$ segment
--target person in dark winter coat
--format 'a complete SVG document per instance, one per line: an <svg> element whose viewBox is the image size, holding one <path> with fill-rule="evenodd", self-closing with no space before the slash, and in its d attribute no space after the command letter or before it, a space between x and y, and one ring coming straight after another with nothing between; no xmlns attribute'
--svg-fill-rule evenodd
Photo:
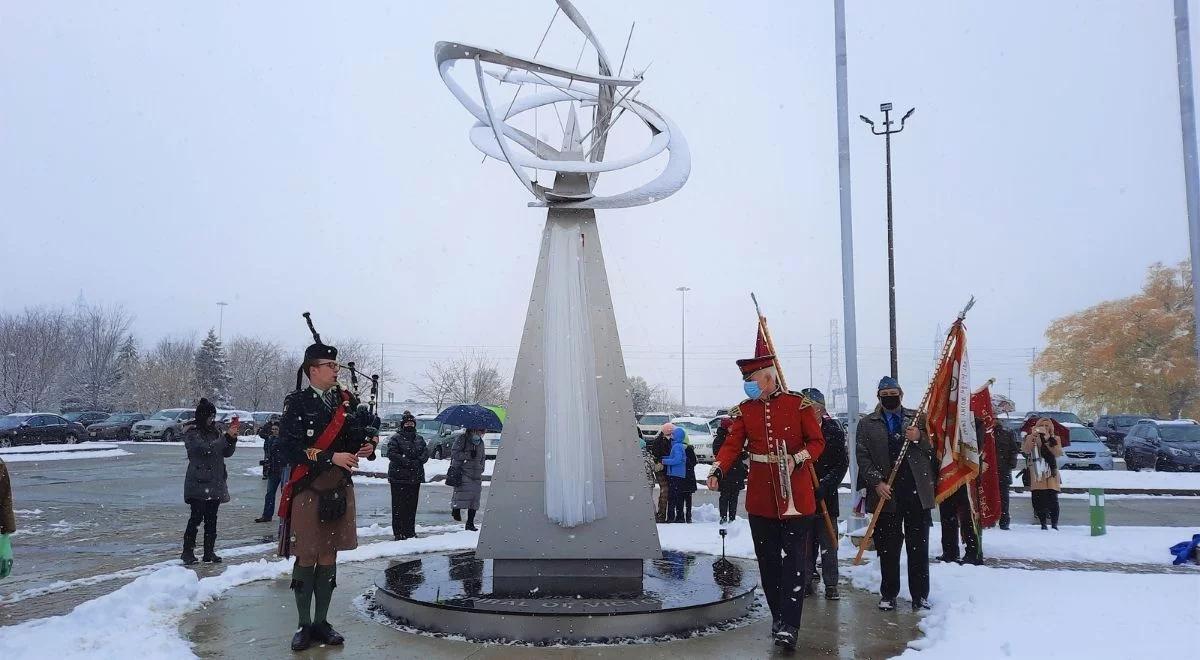
<svg viewBox="0 0 1200 660"><path fill-rule="evenodd" d="M223 502L228 502L227 471L224 459L234 454L237 441L237 425L232 425L223 433L214 422L216 407L206 399L202 398L196 408L195 419L184 427L183 442L189 459L184 484L184 500L191 506L191 513L186 526L181 559L187 566L197 562L194 551L199 524L204 522L203 562L221 562L221 558L214 553L218 507Z"/></svg>
<svg viewBox="0 0 1200 660"><path fill-rule="evenodd" d="M657 482L660 489L657 502L656 513L656 523L666 522L669 504L669 479L662 460L671 453L671 439L675 426L669 422L662 425L659 434L648 443L648 450L654 460L654 468Z"/></svg>
<svg viewBox="0 0 1200 660"><path fill-rule="evenodd" d="M815 388L806 388L800 393L813 402L821 418L821 428L825 441L825 449L814 465L819 482L815 497L824 502L826 509L836 528L839 513L838 490L847 471L849 464L845 434L838 422L827 414L823 393ZM829 600L840 600L838 589L838 564L836 539L830 539L824 524L818 524L814 533L811 572L807 594L814 594L822 578L825 585L825 597ZM820 554L820 575L816 571L818 554Z"/></svg>
<svg viewBox="0 0 1200 660"><path fill-rule="evenodd" d="M485 429L466 429L464 433L455 439L451 451L451 467L458 467L461 471L461 484L455 487L451 500L452 516L456 521L461 521L461 509L468 509L465 529L473 531L477 529L474 523L476 513L480 506L482 489L482 477L485 465L486 455L482 440Z"/></svg>
<svg viewBox="0 0 1200 660"><path fill-rule="evenodd" d="M272 420L260 430L259 435L264 438L264 473L268 481L264 501L264 506L261 516L255 520L259 523L272 522L275 509L276 493L282 485L287 482L290 471L283 455L279 436L280 432L280 424L278 420Z"/></svg>
<svg viewBox="0 0 1200 660"><path fill-rule="evenodd" d="M900 553L902 545L907 552L909 587L913 611L930 609L928 598L930 593L928 543L931 510L935 504L934 452L922 418L913 410L901 406L903 392L896 380L890 376L882 378L876 391L880 402L874 412L861 419L857 427L856 455L860 478L867 494L867 508L873 511L881 498L885 502L876 524L873 540L878 554L881 573L881 599L877 607L884 611L894 610L900 586ZM889 488L887 480L905 442L912 443L894 482Z"/></svg>
<svg viewBox="0 0 1200 660"><path fill-rule="evenodd" d="M1018 442L1014 433L998 422L995 426L995 440L998 472L1000 489L1001 515L998 524L1000 529L1008 530L1010 526L1009 504L1012 479L1012 474L1016 467L1016 456Z"/></svg>
<svg viewBox="0 0 1200 660"><path fill-rule="evenodd" d="M416 418L408 411L404 411L399 431L389 439L385 454L389 461L388 479L391 491L392 521L394 537L397 541L415 537L415 518L421 484L425 481L424 464L429 460L429 450L425 440L416 431Z"/></svg>
<svg viewBox="0 0 1200 660"><path fill-rule="evenodd" d="M719 504L720 524L726 524L735 520L738 507L739 492L744 488L748 470L747 461L749 457L747 452L743 451L741 456L734 463L720 481ZM732 422L731 418L726 417L720 423L714 436L713 447L713 455L717 456L727 436Z"/></svg>
<svg viewBox="0 0 1200 660"><path fill-rule="evenodd" d="M687 467L687 453L684 441L686 434L682 428L675 427L672 433L672 444L670 454L662 459L669 483L667 523L678 523L685 522L683 509L684 501L684 483Z"/></svg>
<svg viewBox="0 0 1200 660"><path fill-rule="evenodd" d="M686 473L682 484L683 502L683 522L692 523L692 496L698 489L695 477L695 468L698 462L694 449L685 433L685 439Z"/></svg>
<svg viewBox="0 0 1200 660"><path fill-rule="evenodd" d="M0 459L0 579L7 577L11 572L13 564L13 557L11 547L11 535L16 532L16 522L9 474L6 464Z"/></svg>

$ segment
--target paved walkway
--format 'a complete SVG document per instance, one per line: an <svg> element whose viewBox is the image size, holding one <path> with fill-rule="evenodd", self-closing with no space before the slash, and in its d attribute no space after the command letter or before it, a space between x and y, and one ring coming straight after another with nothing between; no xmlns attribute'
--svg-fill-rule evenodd
<svg viewBox="0 0 1200 660"><path fill-rule="evenodd" d="M385 560L340 565L330 619L348 640L343 648L316 648L294 656L287 647L295 627L295 604L286 579L252 583L235 589L206 608L185 618L180 632L194 644L194 650L201 658L420 658L424 660L447 658L498 659L559 658L759 658L783 656L769 640L769 619L759 618L744 626L698 638L635 645L550 648L480 644L404 632L372 620L362 609L362 595L372 590L375 577L389 565ZM843 600L830 602L816 597L807 600L797 657L862 659L891 657L904 651L907 642L918 637L917 616L903 608L888 614L876 610L877 596L843 585Z"/></svg>

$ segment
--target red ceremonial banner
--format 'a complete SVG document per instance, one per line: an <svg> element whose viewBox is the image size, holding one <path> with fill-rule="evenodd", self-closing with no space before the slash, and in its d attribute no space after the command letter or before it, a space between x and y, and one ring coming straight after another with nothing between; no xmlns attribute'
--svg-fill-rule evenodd
<svg viewBox="0 0 1200 660"><path fill-rule="evenodd" d="M982 457L981 468L975 482L976 491L975 499L978 504L979 525L984 528L989 528L998 523L1001 515L1000 490L996 449L995 426L995 413L989 383L972 395L970 409L982 432L979 442Z"/></svg>
<svg viewBox="0 0 1200 660"><path fill-rule="evenodd" d="M947 350L934 375L927 412L927 430L938 460L938 478L934 500L939 503L977 475L979 470L979 447L970 410L969 363L967 357L965 328L960 318L951 328L947 338Z"/></svg>

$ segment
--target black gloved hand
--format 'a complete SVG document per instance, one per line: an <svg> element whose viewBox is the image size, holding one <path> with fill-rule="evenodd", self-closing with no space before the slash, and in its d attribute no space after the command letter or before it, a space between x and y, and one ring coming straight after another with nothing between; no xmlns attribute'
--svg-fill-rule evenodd
<svg viewBox="0 0 1200 660"><path fill-rule="evenodd" d="M822 483L815 488L815 497L820 500L825 498L827 492L825 487Z"/></svg>

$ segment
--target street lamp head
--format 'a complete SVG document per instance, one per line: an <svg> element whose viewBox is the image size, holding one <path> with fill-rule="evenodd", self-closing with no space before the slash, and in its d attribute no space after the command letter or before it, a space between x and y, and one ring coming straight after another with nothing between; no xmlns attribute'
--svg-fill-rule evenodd
<svg viewBox="0 0 1200 660"><path fill-rule="evenodd" d="M911 117L914 113L915 111L915 106L914 108L910 108L910 110L905 113L902 118L902 122L906 120Z"/></svg>
<svg viewBox="0 0 1200 660"><path fill-rule="evenodd" d="M889 102L881 103L880 110L884 112L890 112L893 108L893 104Z"/></svg>
<svg viewBox="0 0 1200 660"><path fill-rule="evenodd" d="M677 291L682 292L686 292L691 290L690 288L685 286L681 286L676 289Z"/></svg>
<svg viewBox="0 0 1200 660"><path fill-rule="evenodd" d="M867 117L863 115L859 115L860 120L861 120L865 123L873 127L874 125L873 121Z"/></svg>

